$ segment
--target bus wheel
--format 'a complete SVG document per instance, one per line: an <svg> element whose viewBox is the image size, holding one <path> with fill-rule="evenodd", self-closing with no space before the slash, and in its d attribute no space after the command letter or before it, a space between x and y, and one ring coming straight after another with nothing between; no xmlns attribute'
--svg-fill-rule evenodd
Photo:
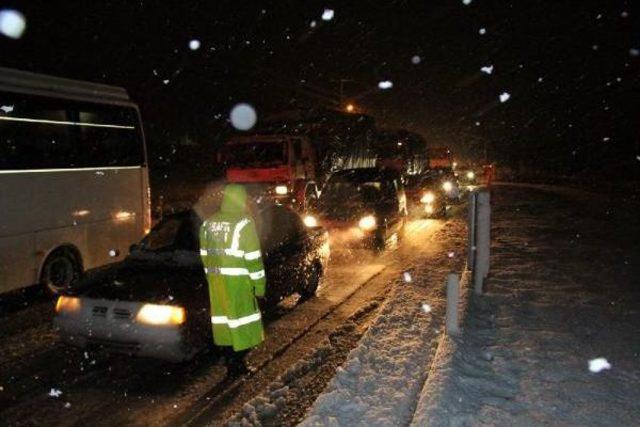
<svg viewBox="0 0 640 427"><path fill-rule="evenodd" d="M41 282L51 294L57 294L63 291L72 289L80 277L81 273L81 266L79 261L72 251L65 249L57 249L51 253L45 262L42 271Z"/></svg>

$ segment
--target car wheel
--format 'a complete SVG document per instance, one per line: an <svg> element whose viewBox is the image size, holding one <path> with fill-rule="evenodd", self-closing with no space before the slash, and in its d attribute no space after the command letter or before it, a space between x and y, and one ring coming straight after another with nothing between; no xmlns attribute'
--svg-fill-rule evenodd
<svg viewBox="0 0 640 427"><path fill-rule="evenodd" d="M57 249L50 254L43 265L41 277L41 282L47 291L54 295L64 291L73 289L81 275L82 270L80 262L76 255L72 251L65 249Z"/></svg>
<svg viewBox="0 0 640 427"><path fill-rule="evenodd" d="M317 263L314 263L311 268L309 272L306 276L302 288L299 292L302 301L307 300L315 296L317 290L320 282L322 273L321 268Z"/></svg>

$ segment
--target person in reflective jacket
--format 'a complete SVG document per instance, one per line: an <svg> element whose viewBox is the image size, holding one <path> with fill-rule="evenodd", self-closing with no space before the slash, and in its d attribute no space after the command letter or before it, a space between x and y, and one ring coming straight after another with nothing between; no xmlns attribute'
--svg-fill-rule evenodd
<svg viewBox="0 0 640 427"><path fill-rule="evenodd" d="M259 241L254 222L247 212L247 195L244 186L236 184L230 184L225 187L221 209L202 224L200 235L200 252L208 282L214 344L224 347L228 351L232 349L231 358L238 353L260 344L264 339L264 334L261 316L256 297L263 297L265 293L266 281Z"/></svg>

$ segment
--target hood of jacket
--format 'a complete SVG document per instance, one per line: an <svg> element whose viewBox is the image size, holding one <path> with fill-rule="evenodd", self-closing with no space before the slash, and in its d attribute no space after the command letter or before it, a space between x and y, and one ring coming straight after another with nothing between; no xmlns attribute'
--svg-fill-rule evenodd
<svg viewBox="0 0 640 427"><path fill-rule="evenodd" d="M247 194L244 186L237 184L229 184L225 186L223 198L220 211L230 213L244 213L247 208Z"/></svg>

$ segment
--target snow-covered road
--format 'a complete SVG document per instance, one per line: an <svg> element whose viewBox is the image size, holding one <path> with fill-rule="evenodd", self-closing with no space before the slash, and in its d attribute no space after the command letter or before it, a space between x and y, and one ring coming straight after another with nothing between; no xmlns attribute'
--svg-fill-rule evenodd
<svg viewBox="0 0 640 427"><path fill-rule="evenodd" d="M51 326L52 302L27 298L25 308L14 301L12 309L2 315L0 327L0 345L3 350L0 356L0 418L3 424L19 425L25 422L52 425L92 424L97 425L148 425L220 423L240 409L244 403L257 395L290 367L314 352L331 337L339 336L343 343L331 369L335 369L367 328L380 305L388 297L389 284L401 277L407 266L420 261L410 247L429 245L429 238L437 233L446 223L439 220L416 220L409 223L406 241L378 257L363 249L348 254L334 250L329 273L317 298L298 305L291 301L271 316L267 326L267 342L247 356L251 364L261 368L253 377L236 381L226 378L226 369L217 356L211 352L202 354L189 363L175 365L96 352L85 352L62 346ZM334 372L326 372L325 382L316 382L317 390L308 396L310 404ZM234 389L219 403L217 396L230 387ZM356 326L352 329L336 333L346 322ZM353 317L364 307L368 310Z"/></svg>

